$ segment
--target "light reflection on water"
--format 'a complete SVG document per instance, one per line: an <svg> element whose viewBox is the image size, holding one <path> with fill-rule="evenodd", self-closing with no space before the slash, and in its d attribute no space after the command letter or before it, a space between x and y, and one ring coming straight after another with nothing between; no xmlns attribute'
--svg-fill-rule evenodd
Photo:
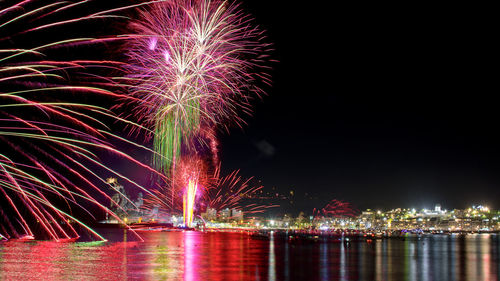
<svg viewBox="0 0 500 281"><path fill-rule="evenodd" d="M106 234L114 240L129 240L129 242L93 242L61 243L44 241L26 242L0 242L0 280L166 280L377 280L498 280L500 268L499 236L487 234L459 236L426 236L403 239L392 239L345 243L329 241L287 240L275 234L271 238L251 236L245 233L160 232L143 233L146 242L130 241L130 237L121 230L113 230Z"/></svg>

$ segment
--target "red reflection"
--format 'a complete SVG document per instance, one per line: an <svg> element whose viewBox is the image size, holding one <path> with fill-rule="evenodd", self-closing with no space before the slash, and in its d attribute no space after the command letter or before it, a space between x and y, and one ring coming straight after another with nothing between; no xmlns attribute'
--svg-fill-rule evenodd
<svg viewBox="0 0 500 281"><path fill-rule="evenodd" d="M199 236L192 232L184 232L184 280L190 281L199 280L195 275L197 263L200 263L197 260L198 251L196 247L196 242L199 242Z"/></svg>
<svg viewBox="0 0 500 281"><path fill-rule="evenodd" d="M183 232L146 232L140 233L146 242L117 242L61 243L46 241L18 242L12 241L0 243L0 280L16 280L29 278L31 280L122 280L130 279L145 280L151 279L156 280L265 280L269 277L275 277L277 272L274 264L279 267L279 256L267 237L258 238L244 233L225 233L219 232L209 233L187 231ZM127 237L123 230L114 230L114 236L123 239Z"/></svg>
<svg viewBox="0 0 500 281"><path fill-rule="evenodd" d="M0 250L2 254L0 262L0 279L9 279L29 278L32 280L56 280L91 279L95 280L126 279L128 274L127 253L127 249L136 246L136 242L107 244L99 243L62 243L47 241L42 241L38 242L12 242L4 243L4 247Z"/></svg>
<svg viewBox="0 0 500 281"><path fill-rule="evenodd" d="M18 280L22 279L39 280L186 280L284 280L288 279L311 280L334 280L338 279L361 280L417 280L422 276L435 280L458 280L463 279L484 280L498 280L499 241L497 236L480 235L456 236L426 236L419 238L376 240L372 244L363 240L346 243L336 240L326 240L288 239L275 233L272 238L249 235L243 232L212 232L180 231L176 232L141 232L145 242L119 242L61 243L46 241L19 242L11 241L0 243L0 280ZM122 230L115 230L113 235L121 240L127 237Z"/></svg>
<svg viewBox="0 0 500 281"><path fill-rule="evenodd" d="M253 280L258 279L265 280L267 276L268 241L264 240L255 240L245 234L239 233L212 233L190 232L183 232L184 249L184 274L183 276L185 280Z"/></svg>

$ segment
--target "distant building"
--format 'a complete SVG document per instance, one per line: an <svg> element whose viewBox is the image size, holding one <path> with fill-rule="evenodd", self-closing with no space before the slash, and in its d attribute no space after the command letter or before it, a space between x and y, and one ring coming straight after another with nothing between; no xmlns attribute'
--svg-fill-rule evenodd
<svg viewBox="0 0 500 281"><path fill-rule="evenodd" d="M217 210L212 208L207 208L206 212L202 213L201 215L204 220L212 221L217 219Z"/></svg>
<svg viewBox="0 0 500 281"><path fill-rule="evenodd" d="M241 210L233 209L231 210L232 214L231 215L232 219L240 221L241 220L243 220L243 212Z"/></svg>
<svg viewBox="0 0 500 281"><path fill-rule="evenodd" d="M217 212L216 210L208 207L206 212L202 214L202 217L207 220L211 220L230 221L235 220L239 221L243 220L244 215L243 211L236 209L232 209L226 208L221 210Z"/></svg>
<svg viewBox="0 0 500 281"><path fill-rule="evenodd" d="M436 213L440 213L441 211L441 206L442 205L439 204L435 205L435 211Z"/></svg>
<svg viewBox="0 0 500 281"><path fill-rule="evenodd" d="M220 219L223 220L228 220L231 216L231 210L228 208L224 209L219 212Z"/></svg>

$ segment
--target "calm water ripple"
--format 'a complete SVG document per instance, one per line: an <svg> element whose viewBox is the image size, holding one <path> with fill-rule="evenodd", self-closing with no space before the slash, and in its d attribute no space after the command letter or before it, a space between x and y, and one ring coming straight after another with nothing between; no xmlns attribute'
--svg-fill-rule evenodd
<svg viewBox="0 0 500 281"><path fill-rule="evenodd" d="M116 242L91 242L61 243L45 241L21 242L0 242L0 280L446 280L499 280L500 265L499 236L492 234L481 234L460 236L440 235L415 237L404 239L390 239L345 243L328 241L288 240L277 237L257 237L242 233L164 232L141 233L147 242L130 241L131 237L121 230L108 230L107 237Z"/></svg>

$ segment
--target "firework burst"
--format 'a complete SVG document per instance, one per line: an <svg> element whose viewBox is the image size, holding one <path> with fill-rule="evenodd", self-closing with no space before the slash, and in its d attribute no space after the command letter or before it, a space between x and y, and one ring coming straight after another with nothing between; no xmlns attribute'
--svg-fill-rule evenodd
<svg viewBox="0 0 500 281"><path fill-rule="evenodd" d="M153 140L154 148L158 153L154 160L156 167L167 174L181 157L183 146L190 146L190 139L200 136L201 129L242 122L238 115L240 111L249 112L249 99L263 93L257 85L263 80L267 82L266 75L259 72L265 59L267 45L261 44L262 32L252 26L248 18L236 6L225 1L213 0L174 0L155 4L141 13L140 20L135 22L131 27L135 34L127 42L126 48L130 63L126 83L130 85L130 91L133 97L140 101L132 114L139 118L140 123L154 131Z"/></svg>

